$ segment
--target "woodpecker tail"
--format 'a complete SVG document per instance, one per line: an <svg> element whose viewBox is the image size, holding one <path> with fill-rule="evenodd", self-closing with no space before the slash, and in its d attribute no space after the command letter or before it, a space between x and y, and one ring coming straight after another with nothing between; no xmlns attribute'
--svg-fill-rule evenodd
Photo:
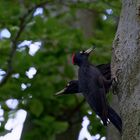
<svg viewBox="0 0 140 140"><path fill-rule="evenodd" d="M119 131L121 134L122 132L122 121L118 114L109 106L108 107L108 117L109 119L113 124Z"/></svg>
<svg viewBox="0 0 140 140"><path fill-rule="evenodd" d="M105 118L101 118L101 119L103 122L104 126L107 126L107 119Z"/></svg>

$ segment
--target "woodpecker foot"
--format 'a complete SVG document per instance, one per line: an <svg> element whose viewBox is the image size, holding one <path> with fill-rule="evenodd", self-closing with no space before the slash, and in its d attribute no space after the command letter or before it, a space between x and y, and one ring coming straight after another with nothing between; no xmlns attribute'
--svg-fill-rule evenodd
<svg viewBox="0 0 140 140"><path fill-rule="evenodd" d="M117 89L118 81L117 77L113 77L112 82L112 90L114 95L118 94L116 93Z"/></svg>

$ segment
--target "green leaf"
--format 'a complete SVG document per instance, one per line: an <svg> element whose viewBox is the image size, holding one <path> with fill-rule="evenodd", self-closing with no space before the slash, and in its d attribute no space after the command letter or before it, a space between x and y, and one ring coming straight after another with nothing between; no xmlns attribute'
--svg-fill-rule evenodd
<svg viewBox="0 0 140 140"><path fill-rule="evenodd" d="M30 111L37 117L41 116L40 115L43 111L43 106L40 100L36 99L32 99L30 103Z"/></svg>
<svg viewBox="0 0 140 140"><path fill-rule="evenodd" d="M66 122L55 122L55 129L56 133L61 133L65 131L66 131L66 130L68 127L68 123Z"/></svg>

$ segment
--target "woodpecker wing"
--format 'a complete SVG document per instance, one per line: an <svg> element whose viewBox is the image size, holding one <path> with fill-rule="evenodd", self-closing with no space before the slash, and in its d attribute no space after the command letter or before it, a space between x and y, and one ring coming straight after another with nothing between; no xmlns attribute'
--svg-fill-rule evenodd
<svg viewBox="0 0 140 140"><path fill-rule="evenodd" d="M92 96L87 97L86 99L88 103L90 106L101 119L103 121L104 125L107 125L107 111L108 113L106 106L106 104L104 102L104 98L96 95L96 98L91 95ZM102 91L101 91L96 94L98 94L102 93Z"/></svg>
<svg viewBox="0 0 140 140"><path fill-rule="evenodd" d="M108 64L101 64L96 66L100 71L104 77L108 80L111 79L111 72L110 63L106 63Z"/></svg>
<svg viewBox="0 0 140 140"><path fill-rule="evenodd" d="M107 126L107 114L108 110L107 107L107 103L105 95L105 91L103 78L104 78L100 71L95 67L93 65L89 65L91 66L83 67L80 69L79 70L79 76L78 74L79 82L79 87L82 92L88 103L91 107L96 113L98 115L99 115L102 120L105 126L106 124Z"/></svg>
<svg viewBox="0 0 140 140"><path fill-rule="evenodd" d="M102 78L100 76L98 79L98 83L94 89L90 91L92 95L93 96L89 98L88 101L90 105L94 104L95 108L95 113L96 111L97 115L99 115L102 120L105 126L106 124L107 126L107 117L108 111L107 106L107 102L105 94L106 94L105 91Z"/></svg>
<svg viewBox="0 0 140 140"><path fill-rule="evenodd" d="M65 88L55 94L58 95L62 95L69 94L80 93L79 89L79 85L78 87L79 83L78 80L71 80L67 85ZM106 79L111 79L111 78L110 63L106 64L101 64L96 66Z"/></svg>

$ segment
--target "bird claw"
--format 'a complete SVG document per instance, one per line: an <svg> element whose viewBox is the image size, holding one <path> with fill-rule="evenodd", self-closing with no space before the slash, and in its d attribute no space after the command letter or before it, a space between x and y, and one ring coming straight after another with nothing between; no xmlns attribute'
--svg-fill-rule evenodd
<svg viewBox="0 0 140 140"><path fill-rule="evenodd" d="M118 81L117 77L113 77L113 81L114 83L118 83Z"/></svg>
<svg viewBox="0 0 140 140"><path fill-rule="evenodd" d="M116 93L118 82L118 81L117 77L113 77L112 82L112 86L113 94L116 95L118 93Z"/></svg>

